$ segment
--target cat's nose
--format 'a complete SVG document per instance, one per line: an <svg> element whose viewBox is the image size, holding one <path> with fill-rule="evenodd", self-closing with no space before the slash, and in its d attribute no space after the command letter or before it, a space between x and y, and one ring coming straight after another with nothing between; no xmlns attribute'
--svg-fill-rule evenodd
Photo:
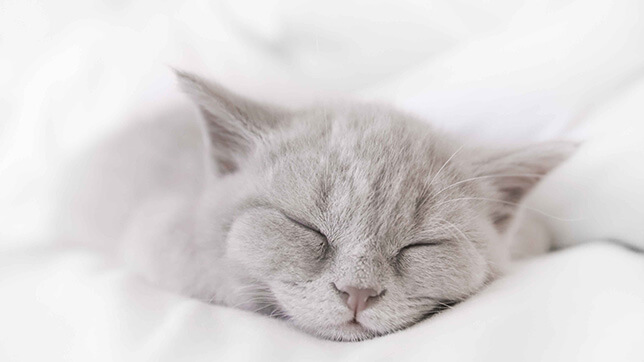
<svg viewBox="0 0 644 362"><path fill-rule="evenodd" d="M346 304L354 313L356 315L368 307L369 301L373 298L379 296L379 293L375 289L369 288L359 288L351 286L347 286L339 287L336 286L337 289L346 296Z"/></svg>

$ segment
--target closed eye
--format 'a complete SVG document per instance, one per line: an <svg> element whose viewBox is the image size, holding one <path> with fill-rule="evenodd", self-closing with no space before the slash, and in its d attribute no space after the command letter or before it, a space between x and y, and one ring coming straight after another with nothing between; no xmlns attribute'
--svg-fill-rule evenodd
<svg viewBox="0 0 644 362"><path fill-rule="evenodd" d="M415 248L426 247L441 245L448 240L440 239L438 240L425 241L414 243L407 245L400 249L399 253L403 252L403 251Z"/></svg>
<svg viewBox="0 0 644 362"><path fill-rule="evenodd" d="M326 235L325 235L319 230L308 223L302 221L290 216L285 213L282 213L287 219L303 228L307 229L314 232L318 234L326 239Z"/></svg>
<svg viewBox="0 0 644 362"><path fill-rule="evenodd" d="M319 252L319 258L322 259L326 258L328 253L330 250L330 245L328 240L325 234L324 234L318 229L305 222L303 222L286 214L282 212L286 219L297 225L302 228L312 232L318 235L319 242L315 245L315 249Z"/></svg>

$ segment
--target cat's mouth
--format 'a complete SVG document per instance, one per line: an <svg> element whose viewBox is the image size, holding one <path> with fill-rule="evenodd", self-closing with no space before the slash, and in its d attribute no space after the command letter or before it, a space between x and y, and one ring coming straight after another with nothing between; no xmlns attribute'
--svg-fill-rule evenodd
<svg viewBox="0 0 644 362"><path fill-rule="evenodd" d="M335 325L335 328L339 334L335 336L330 338L339 341L359 341L372 338L382 334L368 327L364 324L354 317L354 318L337 325ZM329 339L329 336L325 337Z"/></svg>
<svg viewBox="0 0 644 362"><path fill-rule="evenodd" d="M354 317L354 318L349 320L345 322L340 324L341 327L345 327L355 329L369 329L366 327Z"/></svg>
<svg viewBox="0 0 644 362"><path fill-rule="evenodd" d="M336 327L339 332L343 335L335 340L348 342L351 341L360 341L366 339L372 338L380 334L375 331L371 330L361 323L355 320L351 320L340 325Z"/></svg>

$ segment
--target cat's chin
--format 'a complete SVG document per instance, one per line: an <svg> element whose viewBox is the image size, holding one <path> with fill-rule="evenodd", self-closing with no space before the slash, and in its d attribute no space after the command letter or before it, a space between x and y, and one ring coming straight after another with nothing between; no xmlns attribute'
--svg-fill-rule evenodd
<svg viewBox="0 0 644 362"><path fill-rule="evenodd" d="M336 325L326 326L314 329L306 328L307 331L322 338L342 342L355 342L374 338L388 333L386 332L380 332L367 328L362 324L353 320Z"/></svg>

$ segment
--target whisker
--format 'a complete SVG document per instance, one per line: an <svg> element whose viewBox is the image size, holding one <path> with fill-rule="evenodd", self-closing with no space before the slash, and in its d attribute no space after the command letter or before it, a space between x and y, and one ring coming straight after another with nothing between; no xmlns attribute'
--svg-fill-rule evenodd
<svg viewBox="0 0 644 362"><path fill-rule="evenodd" d="M459 228L451 222L443 218L439 218L441 217L435 219L440 220L446 223L453 228L467 241L471 243L472 243L472 240Z"/></svg>
<svg viewBox="0 0 644 362"><path fill-rule="evenodd" d="M456 304L459 302L455 301L450 301L446 302L438 301L437 302L443 309L453 309L455 305Z"/></svg>
<svg viewBox="0 0 644 362"><path fill-rule="evenodd" d="M464 147L464 145L462 145L455 151L441 167L438 171L434 176L430 182L429 185L432 185L433 183L447 165Z"/></svg>
<svg viewBox="0 0 644 362"><path fill-rule="evenodd" d="M561 221L580 221L585 219L583 218L567 218L559 217L538 209L517 203L498 199L477 197L465 197L461 198L457 198L443 201L432 206L436 207L446 203L459 201L474 200L496 202L500 203L519 207L523 207L524 209L539 213L539 214Z"/></svg>
<svg viewBox="0 0 644 362"><path fill-rule="evenodd" d="M490 178L505 177L516 177L537 178L541 178L544 176L540 174L533 174L526 173L522 174L501 174L487 175L469 178L464 180L458 181L442 189L434 194L433 197L435 197L447 190L460 184L477 180L482 179Z"/></svg>
<svg viewBox="0 0 644 362"><path fill-rule="evenodd" d="M425 312L416 319L415 323L417 323L424 320L434 316L435 315L447 309L451 309L458 301L448 301L446 302L436 301L438 304L427 311Z"/></svg>

